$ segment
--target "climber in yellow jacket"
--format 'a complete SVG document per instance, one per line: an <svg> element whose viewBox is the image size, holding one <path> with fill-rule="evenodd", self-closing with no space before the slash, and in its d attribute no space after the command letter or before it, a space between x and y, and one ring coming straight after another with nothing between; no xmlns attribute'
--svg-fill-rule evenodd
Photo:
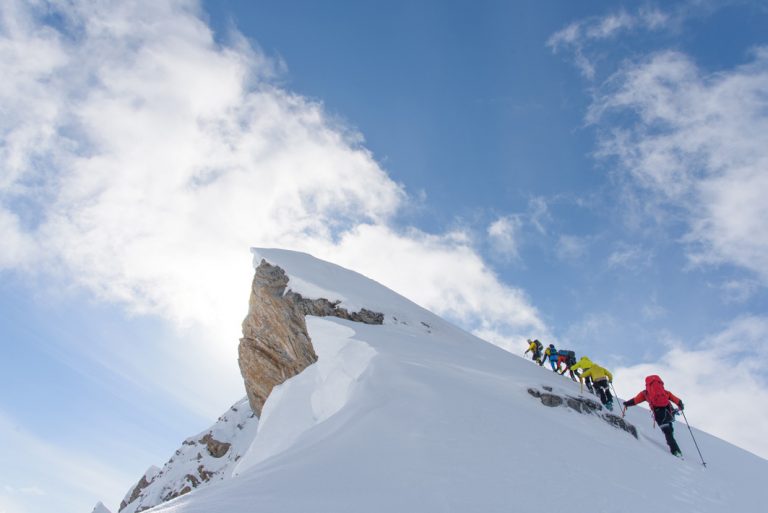
<svg viewBox="0 0 768 513"><path fill-rule="evenodd" d="M541 354L543 346L541 342L537 339L533 340L528 339L529 347L524 353L525 356L528 352L532 352L532 359L541 366L543 365L542 354Z"/></svg>
<svg viewBox="0 0 768 513"><path fill-rule="evenodd" d="M577 363L571 366L570 369L575 372L581 370L582 374L593 366L594 364L588 357L582 356ZM587 376L584 380L585 383L589 392L594 393L591 376Z"/></svg>
<svg viewBox="0 0 768 513"><path fill-rule="evenodd" d="M609 389L609 384L612 383L613 376L608 370L596 364L592 364L592 366L582 373L579 377L580 380L588 378L592 378L594 389L597 393L602 403L608 410L612 411L613 405L613 398Z"/></svg>

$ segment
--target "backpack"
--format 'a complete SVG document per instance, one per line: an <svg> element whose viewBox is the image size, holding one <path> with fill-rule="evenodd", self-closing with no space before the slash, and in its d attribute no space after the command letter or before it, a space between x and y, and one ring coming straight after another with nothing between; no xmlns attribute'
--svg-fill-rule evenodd
<svg viewBox="0 0 768 513"><path fill-rule="evenodd" d="M664 408L669 406L669 393L665 390L663 380L657 375L653 375L646 377L646 388L645 395L647 401L652 408Z"/></svg>
<svg viewBox="0 0 768 513"><path fill-rule="evenodd" d="M560 350L558 353L559 356L561 356L565 357L565 360L568 366L570 366L576 363L575 352L571 350Z"/></svg>
<svg viewBox="0 0 768 513"><path fill-rule="evenodd" d="M540 352L542 350L543 346L541 342L537 340L535 340L533 341L536 347L536 352Z"/></svg>

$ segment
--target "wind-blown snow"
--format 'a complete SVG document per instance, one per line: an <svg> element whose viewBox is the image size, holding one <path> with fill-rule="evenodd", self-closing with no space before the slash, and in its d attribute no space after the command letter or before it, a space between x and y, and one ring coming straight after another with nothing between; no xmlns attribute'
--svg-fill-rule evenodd
<svg viewBox="0 0 768 513"><path fill-rule="evenodd" d="M685 425L677 424L675 433L687 460L672 458L658 429L654 430L647 409L632 408L626 418L638 428L639 440L594 416L580 414L566 408L548 408L527 393L527 387L551 386L556 393L579 394L578 385L456 328L369 279L304 254L273 250L255 250L257 264L261 257L284 268L292 280L327 291L334 291L350 305L385 312L387 321L380 327L331 318L311 318L307 324L320 361L280 386L268 399L256 438L236 470L237 475L163 505L152 511L178 513L315 512L353 513L438 512L540 512L575 508L598 512L687 512L760 511L760 491L768 476L768 461L694 429L709 468L703 469ZM696 411L687 411L689 418L695 421ZM686 390L675 390L684 400Z"/></svg>
<svg viewBox="0 0 768 513"><path fill-rule="evenodd" d="M368 345L353 339L354 331L348 327L316 318L309 318L307 322L318 357L318 362L282 386L278 386L273 389L263 410L256 438L250 448L235 469L235 474L239 474L291 446L301 435L339 411L347 402L356 380L364 372L376 352Z"/></svg>

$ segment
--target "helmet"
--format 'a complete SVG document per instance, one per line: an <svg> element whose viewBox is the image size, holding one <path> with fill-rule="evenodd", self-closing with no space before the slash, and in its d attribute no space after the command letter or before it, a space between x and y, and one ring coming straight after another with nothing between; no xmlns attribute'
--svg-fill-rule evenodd
<svg viewBox="0 0 768 513"><path fill-rule="evenodd" d="M554 349L555 349L555 348L554 344L549 344L549 348Z"/></svg>

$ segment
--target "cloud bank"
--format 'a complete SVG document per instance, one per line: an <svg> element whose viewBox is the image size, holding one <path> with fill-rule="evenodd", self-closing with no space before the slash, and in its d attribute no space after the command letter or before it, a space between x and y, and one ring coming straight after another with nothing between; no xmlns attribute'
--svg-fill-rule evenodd
<svg viewBox="0 0 768 513"><path fill-rule="evenodd" d="M649 203L671 207L681 213L688 229L685 239L691 264L731 264L754 272L764 284L768 282L768 213L768 107L768 47L756 48L750 62L733 69L712 74L698 68L691 58L678 52L668 51L655 54L638 63L630 63L614 75L592 105L588 119L601 130L599 155L615 163L618 170L643 192Z"/></svg>
<svg viewBox="0 0 768 513"><path fill-rule="evenodd" d="M128 311L165 317L189 335L183 351L177 350L181 370L204 364L231 396L241 389L234 362L240 322L245 313L251 275L249 246L276 246L307 251L366 273L427 307L458 320L473 329L521 338L547 329L522 291L501 283L461 232L434 234L398 227L394 220L409 201L403 186L393 181L365 147L360 133L335 121L319 103L290 92L276 83L284 67L233 32L225 44L215 39L195 1L171 1L32 3L11 0L0 5L0 50L5 78L0 85L0 166L3 170L0 180L0 269L54 276L63 285L77 284L101 300L123 305ZM189 370L175 380L146 375L181 396L198 378ZM227 403L187 398L191 405L214 415ZM143 373L142 355L135 354L127 372Z"/></svg>

